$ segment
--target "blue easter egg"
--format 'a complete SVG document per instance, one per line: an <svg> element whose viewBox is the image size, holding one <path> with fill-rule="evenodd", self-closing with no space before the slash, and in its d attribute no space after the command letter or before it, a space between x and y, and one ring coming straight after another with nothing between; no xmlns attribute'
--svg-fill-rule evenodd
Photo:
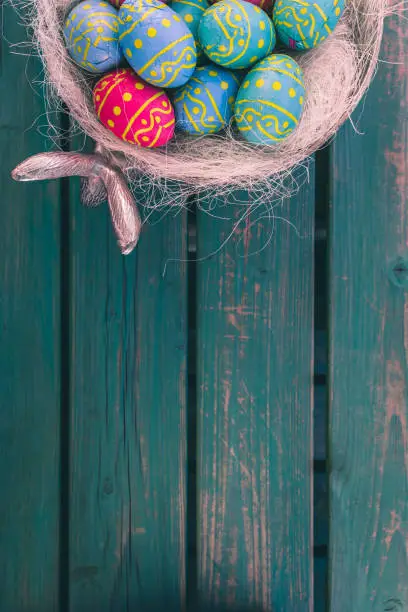
<svg viewBox="0 0 408 612"><path fill-rule="evenodd" d="M256 144L271 145L280 143L294 131L300 119L304 105L305 89L302 71L297 62L287 55L273 54L260 62L248 73L241 86L237 95L235 106L235 118L237 126L242 136L251 143Z"/></svg>
<svg viewBox="0 0 408 612"><path fill-rule="evenodd" d="M201 62L206 57L198 43L198 28L201 18L206 10L209 8L209 3L205 0L172 0L171 8L180 15L194 36L197 48L197 63Z"/></svg>
<svg viewBox="0 0 408 612"><path fill-rule="evenodd" d="M199 24L198 33L199 42L205 52L213 62L228 68L247 68L269 54L274 48L276 41L274 26L268 15L260 8L242 0L222 0L211 7L205 12Z"/></svg>
<svg viewBox="0 0 408 612"><path fill-rule="evenodd" d="M234 104L239 85L239 78L228 70L212 65L196 68L189 82L176 92L173 102L176 118L176 127L185 132L196 135L200 135L218 132L228 124L232 117Z"/></svg>
<svg viewBox="0 0 408 612"><path fill-rule="evenodd" d="M188 81L196 66L197 53L193 35L185 23L178 14L159 0L126 0L119 10L119 41L123 52L129 63L139 76L152 85L170 88L179 87Z"/></svg>
<svg viewBox="0 0 408 612"><path fill-rule="evenodd" d="M68 52L76 64L90 72L97 73L104 73L118 66L122 58L122 54L118 42L119 22L118 11L106 1L88 0L77 4L69 13L66 19L64 29L64 36Z"/></svg>
<svg viewBox="0 0 408 612"><path fill-rule="evenodd" d="M302 50L306 50L315 47L325 40L331 33L337 24L344 10L344 0L314 0L310 2L306 0L278 0L273 11L273 21L278 35L283 44L291 49Z"/></svg>

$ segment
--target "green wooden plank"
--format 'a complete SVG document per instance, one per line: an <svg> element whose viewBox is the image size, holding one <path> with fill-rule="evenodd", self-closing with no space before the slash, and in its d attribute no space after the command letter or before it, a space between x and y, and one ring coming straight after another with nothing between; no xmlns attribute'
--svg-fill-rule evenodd
<svg viewBox="0 0 408 612"><path fill-rule="evenodd" d="M125 257L121 256L116 244L106 206L87 210L80 207L78 195L78 182L72 182L71 212L72 218L72 274L71 361L72 385L70 550L70 609L74 612L122 612L126 610L156 611L162 609L180 612L185 589L186 393L186 263L170 263L163 279L162 274L167 257L185 259L187 239L185 213L174 218L169 215L156 225L146 228L135 253Z"/></svg>
<svg viewBox="0 0 408 612"><path fill-rule="evenodd" d="M0 237L0 314L1 328L0 361L1 380L0 391L0 483L2 494L0 509L0 610L6 612L50 612L57 609L59 560L59 494L60 350L60 255L59 238L60 216L59 184L15 184L10 177L10 170L25 157L44 150L46 143L33 122L45 112L41 91L34 91L29 83L37 79L41 68L37 59L12 52L10 45L27 39L27 35L11 5L4 5L2 12L3 36L1 54L0 94L1 98L0 183L2 187Z"/></svg>
<svg viewBox="0 0 408 612"><path fill-rule="evenodd" d="M388 18L382 56L387 61L380 64L378 74L365 101L359 127L364 136L356 135L349 124L345 127L335 142L332 161L334 173L331 219L331 353L330 357L331 397L330 441L331 445L331 610L361 612L395 610L405 610L408 602L408 564L407 545L408 505L407 350L408 328L407 285L403 270L399 273L406 286L397 287L389 271L392 261L399 256L406 257L408 234L408 125L407 121L408 47L405 17Z"/></svg>
<svg viewBox="0 0 408 612"><path fill-rule="evenodd" d="M277 221L275 232L271 238L272 221L265 219L240 226L222 249L198 265L198 315L197 319L199 436L198 465L199 524L198 580L201 602L213 608L217 603L235 611L240 606L253 606L264 611L309 611L313 600L312 559L312 430L314 195L312 175L311 186L303 187L298 196L274 211L297 226L300 236L285 222ZM215 252L231 232L233 223L200 212L198 222L198 256L203 257ZM229 206L213 210L211 214L237 219L244 212L242 206L232 206L232 200Z"/></svg>

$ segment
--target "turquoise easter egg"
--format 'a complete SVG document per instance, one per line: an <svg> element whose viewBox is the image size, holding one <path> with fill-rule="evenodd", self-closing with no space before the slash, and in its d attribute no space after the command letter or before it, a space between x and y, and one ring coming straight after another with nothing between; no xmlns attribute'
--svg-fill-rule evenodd
<svg viewBox="0 0 408 612"><path fill-rule="evenodd" d="M149 83L161 88L172 88L181 86L188 81L196 66L196 48L193 35L186 24L176 12L158 0L126 0L119 10L119 42L126 59L138 75Z"/></svg>
<svg viewBox="0 0 408 612"><path fill-rule="evenodd" d="M228 124L232 117L234 104L239 85L239 78L230 71L215 65L210 65L197 68L188 83L177 91L173 100L173 104L176 116L176 127L185 132L196 135L200 135L218 132Z"/></svg>
<svg viewBox="0 0 408 612"><path fill-rule="evenodd" d="M254 144L271 145L280 143L292 133L298 124L304 107L305 89L302 71L297 62L288 56L274 54L260 61L246 76L238 92L235 105L235 118L237 126L242 136L249 142Z"/></svg>
<svg viewBox="0 0 408 612"><path fill-rule="evenodd" d="M310 2L306 0L278 0L273 11L273 21L279 38L285 46L291 49L302 50L306 50L315 47L325 40L331 33L337 24L344 10L344 0L314 0Z"/></svg>
<svg viewBox="0 0 408 612"><path fill-rule="evenodd" d="M272 22L268 15L260 8L242 0L222 0L209 8L204 14L200 22L198 30L198 36L201 47L212 61L222 66L235 69L249 67L270 53L275 46L276 38L274 27Z"/></svg>
<svg viewBox="0 0 408 612"><path fill-rule="evenodd" d="M209 3L205 0L173 0L171 7L183 19L193 35L197 46L197 62L201 62L206 57L198 43L198 27L205 10L209 8Z"/></svg>
<svg viewBox="0 0 408 612"><path fill-rule="evenodd" d="M118 11L106 1L88 0L79 3L67 15L63 32L68 52L76 64L90 72L101 73L108 71L116 67L122 59L122 55L118 42L119 22Z"/></svg>

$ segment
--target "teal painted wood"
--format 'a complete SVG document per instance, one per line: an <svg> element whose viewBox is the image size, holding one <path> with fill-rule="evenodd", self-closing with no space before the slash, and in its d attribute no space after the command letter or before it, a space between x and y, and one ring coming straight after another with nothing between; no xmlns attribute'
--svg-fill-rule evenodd
<svg viewBox="0 0 408 612"><path fill-rule="evenodd" d="M72 182L71 209L72 222L71 407L70 608L72 612L123 612L127 610L156 611L162 609L179 612L184 599L185 581L186 401L186 263L168 264L166 275L162 277L164 264L169 257L186 259L186 214L166 218L144 231L136 252L124 258L116 246L106 205L97 209L84 209L79 205L78 182Z"/></svg>
<svg viewBox="0 0 408 612"><path fill-rule="evenodd" d="M407 265L408 223L407 211L408 189L408 125L407 121L408 77L408 45L405 17L392 16L387 22L382 58L387 62L380 64L378 74L364 104L359 129L365 136L356 135L350 125L346 125L335 142L332 161L334 174L331 219L331 353L330 361L331 401L330 443L331 447L331 608L332 612L403 611L408 607L408 560L407 549L408 505L407 350L408 334L407 277L403 267ZM391 273L392 263L398 256L405 257L395 275Z"/></svg>
<svg viewBox="0 0 408 612"><path fill-rule="evenodd" d="M0 315L1 327L0 360L1 381L0 388L0 484L2 495L0 506L0 612L55 612L58 606L59 536L59 494L60 352L60 253L59 240L60 218L59 184L15 184L10 177L10 170L26 156L43 150L46 143L33 122L45 112L41 91L34 92L29 82L38 78L41 68L38 60L20 54L17 47L12 54L9 44L26 40L26 35L11 5L3 5L2 20L0 92L1 97L0 180L2 191L0 202L1 219L0 230Z"/></svg>
<svg viewBox="0 0 408 612"><path fill-rule="evenodd" d="M198 219L198 257L210 256L198 265L197 313L198 379L198 530L198 585L201 602L213 611L218 604L232 610L245 609L280 612L291 610L305 612L311 610L313 597L312 562L312 464L313 449L312 428L314 199L313 179L311 175L311 186L302 188L297 198L285 203L278 212L298 227L301 237L286 223L277 221L275 234L268 243L273 221L266 219L241 226L221 250L213 255L232 230L233 223L200 212ZM212 214L237 219L244 209L231 203L229 207L213 210ZM249 196L241 194L243 201Z"/></svg>

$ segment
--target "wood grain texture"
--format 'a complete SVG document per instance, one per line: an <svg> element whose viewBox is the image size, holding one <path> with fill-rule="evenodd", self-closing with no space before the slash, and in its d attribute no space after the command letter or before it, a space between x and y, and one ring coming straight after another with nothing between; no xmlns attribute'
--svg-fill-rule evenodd
<svg viewBox="0 0 408 612"><path fill-rule="evenodd" d="M408 319L407 286L398 288L390 278L390 265L397 256L406 257L408 242L407 202L408 198L408 43L405 18L393 16L387 22L382 58L387 62L380 64L378 74L365 102L358 126L363 135L356 135L350 125L345 126L335 143L332 158L334 176L331 215L331 324L330 389L331 409L330 437L331 451L331 610L335 612L400 611L408 609L408 474L407 379ZM404 270L398 273L404 279Z"/></svg>
<svg viewBox="0 0 408 612"><path fill-rule="evenodd" d="M313 256L314 188L310 186L302 189L297 198L276 209L275 214L283 216L298 227L301 237L285 222L277 221L274 236L269 235L273 225L270 219L248 220L236 230L222 249L198 265L197 289L198 377L198 451L199 549L198 584L201 603L213 611L218 604L232 610L245 609L280 612L305 612L312 609L312 455L313 285ZM228 236L244 208L230 205L210 212L224 218L234 216L234 221L218 219L201 212L198 219L198 256L203 257L217 250ZM248 194L240 194L245 204Z"/></svg>
<svg viewBox="0 0 408 612"><path fill-rule="evenodd" d="M186 258L186 219L183 213L174 219L169 216L156 225L145 229L136 252L126 257L121 256L115 242L107 208L83 210L78 201L78 183L74 183L71 201L72 227L72 274L71 359L72 383L70 550L70 609L74 612L122 612L134 610L155 611L162 609L179 612L184 599L185 579L186 391L186 263L169 264L164 279L162 273L167 257Z"/></svg>
<svg viewBox="0 0 408 612"><path fill-rule="evenodd" d="M0 387L0 485L2 493L0 505L0 610L6 612L54 612L58 606L59 530L59 468L60 348L59 322L60 318L60 263L59 240L60 216L59 184L17 184L12 182L9 171L26 156L43 150L46 144L35 122L45 111L41 91L34 91L30 83L39 77L40 65L36 59L14 53L9 45L26 40L27 34L17 23L18 18L10 5L5 5L2 10L0 93L1 98L0 181L2 191L0 201L1 221L0 228L0 320L1 324L0 361L1 380Z"/></svg>

